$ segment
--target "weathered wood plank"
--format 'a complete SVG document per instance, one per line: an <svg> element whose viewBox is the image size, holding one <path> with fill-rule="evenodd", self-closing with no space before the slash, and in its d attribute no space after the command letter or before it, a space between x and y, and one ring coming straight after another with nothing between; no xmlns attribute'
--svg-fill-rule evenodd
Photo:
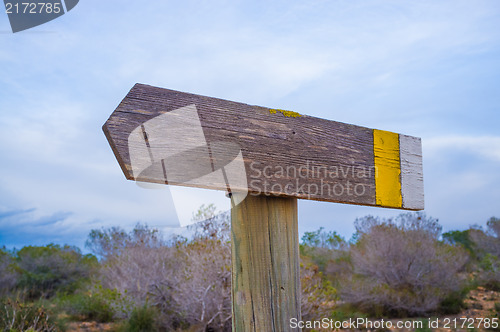
<svg viewBox="0 0 500 332"><path fill-rule="evenodd" d="M424 207L424 194L422 166L422 149L421 140L418 138L404 135L399 135L400 142L401 176L401 180L403 207L409 209L420 209Z"/></svg>
<svg viewBox="0 0 500 332"><path fill-rule="evenodd" d="M297 204L297 200L293 198L256 196L248 195L240 204L233 207L231 212L232 226L232 291L233 331L257 332L264 331L275 332L292 331L290 324L290 319L295 318L300 320L300 291Z"/></svg>
<svg viewBox="0 0 500 332"><path fill-rule="evenodd" d="M380 151L379 164L390 165L382 169L377 169L374 150L374 130L366 128L289 112L154 87L136 83L104 125L104 131L127 179L233 191L247 191L254 194L273 195L325 201L416 210L423 208L423 186L413 187L414 183L423 183L421 159L416 145L410 154L414 155L404 167L407 178L397 191L388 191L393 197L388 200L377 200L377 194L387 181L395 181L394 174L401 174L402 162L392 162ZM410 137L417 146L421 141ZM227 166L234 170L229 173ZM396 197L407 197L403 200Z"/></svg>

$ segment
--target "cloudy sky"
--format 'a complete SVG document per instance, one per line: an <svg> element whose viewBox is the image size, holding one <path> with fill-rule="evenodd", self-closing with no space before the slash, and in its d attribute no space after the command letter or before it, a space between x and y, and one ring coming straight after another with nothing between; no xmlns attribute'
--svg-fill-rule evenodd
<svg viewBox="0 0 500 332"><path fill-rule="evenodd" d="M0 13L0 243L11 248L28 244L67 243L82 246L90 229L118 225L130 230L137 221L174 229L177 224L174 206L168 190L148 190L126 181L101 130L102 125L129 90L136 82L274 108L287 109L313 116L423 137L426 213L439 219L445 230L466 228L472 224L484 224L489 217L500 214L500 1L331 1L259 1L162 1L84 0L62 17L33 29L12 34L6 13ZM394 216L401 211L307 201L299 201L299 231L304 232L323 226L350 238L354 219L365 215ZM200 199L186 200L185 208L197 209Z"/></svg>

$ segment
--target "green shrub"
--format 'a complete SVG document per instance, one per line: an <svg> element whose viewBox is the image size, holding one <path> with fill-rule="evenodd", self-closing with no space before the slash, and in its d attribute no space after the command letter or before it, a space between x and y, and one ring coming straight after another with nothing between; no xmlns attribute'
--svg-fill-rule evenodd
<svg viewBox="0 0 500 332"><path fill-rule="evenodd" d="M74 319L85 320L90 320L104 323L113 321L119 317L125 317L131 309L131 305L127 298L115 289L110 289L104 288L100 285L96 285L93 290L83 293L79 293L62 299L61 304Z"/></svg>
<svg viewBox="0 0 500 332"><path fill-rule="evenodd" d="M329 232L325 231L323 227L320 227L317 231L311 232L305 232L301 239L300 249L300 253L305 256L310 257L314 263L318 266L321 272L325 272L328 263L339 256L339 253L343 252L347 245L345 240L338 234L334 231Z"/></svg>
<svg viewBox="0 0 500 332"><path fill-rule="evenodd" d="M126 331L129 332L149 332L149 331L153 332L158 330L156 326L156 322L155 318L158 315L155 309L146 305L134 309L128 322Z"/></svg>
<svg viewBox="0 0 500 332"><path fill-rule="evenodd" d="M46 246L27 246L18 251L16 257L17 270L20 276L16 286L20 289L25 290L29 299L36 299L42 297L49 298L53 296L58 292L68 293L70 294L75 292L83 282L88 281L93 269L97 263L96 258L92 255L82 255L79 249L74 247L49 244Z"/></svg>
<svg viewBox="0 0 500 332"><path fill-rule="evenodd" d="M465 286L462 290L456 291L449 294L446 298L442 300L439 306L438 312L447 315L456 314L460 313L463 308L465 308L465 304L464 302L471 288Z"/></svg>
<svg viewBox="0 0 500 332"><path fill-rule="evenodd" d="M466 249L471 257L476 259L476 249L475 244L472 240L470 236L470 230L460 231L456 230L447 232L442 235L444 242L453 245L459 245Z"/></svg>
<svg viewBox="0 0 500 332"><path fill-rule="evenodd" d="M74 317L83 320L90 320L100 322L108 322L112 321L114 317L114 313L109 303L108 303L102 298L86 294L82 294L75 297L72 303L72 308L70 309Z"/></svg>
<svg viewBox="0 0 500 332"><path fill-rule="evenodd" d="M500 259L496 256L492 254L488 253L483 257L479 263L479 269L478 273L476 277L476 282L487 289L495 291L500 291Z"/></svg>

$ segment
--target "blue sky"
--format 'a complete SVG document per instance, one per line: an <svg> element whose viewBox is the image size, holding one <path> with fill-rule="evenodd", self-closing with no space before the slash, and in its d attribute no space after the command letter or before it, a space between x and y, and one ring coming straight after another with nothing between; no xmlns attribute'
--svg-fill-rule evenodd
<svg viewBox="0 0 500 332"><path fill-rule="evenodd" d="M291 110L318 117L423 137L426 213L439 219L445 230L464 229L473 224L484 224L489 217L500 213L500 1L495 1L263 1L149 1L145 2L85 0L64 16L33 29L12 35L6 14L0 14L0 245L20 247L27 244L66 243L82 246L90 229L118 225L128 229L139 221L177 231L175 211L167 190L146 190L125 179L101 130L101 126L128 91L136 82L258 105ZM350 237L354 219L365 215L394 216L401 211L327 203L299 201L299 230L303 232L323 227ZM195 209L197 204L187 201L185 209Z"/></svg>

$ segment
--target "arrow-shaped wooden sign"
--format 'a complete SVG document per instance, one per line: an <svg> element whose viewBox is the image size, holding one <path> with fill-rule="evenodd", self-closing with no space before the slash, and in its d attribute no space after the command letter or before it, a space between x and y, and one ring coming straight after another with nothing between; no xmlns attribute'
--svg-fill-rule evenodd
<svg viewBox="0 0 500 332"><path fill-rule="evenodd" d="M297 210L297 198L415 210L424 209L421 142L419 138L316 118L285 110L267 108L143 85L136 83L102 128L127 179L150 182L224 190L232 193L231 226L232 264L232 315L233 331L293 331L291 319L300 320L300 289Z"/></svg>
<svg viewBox="0 0 500 332"><path fill-rule="evenodd" d="M326 120L289 111L256 106L144 85L136 84L102 127L127 179L149 182L179 185L248 193L256 195L271 195L334 202L414 210L422 210L424 206L421 139L415 137Z"/></svg>

